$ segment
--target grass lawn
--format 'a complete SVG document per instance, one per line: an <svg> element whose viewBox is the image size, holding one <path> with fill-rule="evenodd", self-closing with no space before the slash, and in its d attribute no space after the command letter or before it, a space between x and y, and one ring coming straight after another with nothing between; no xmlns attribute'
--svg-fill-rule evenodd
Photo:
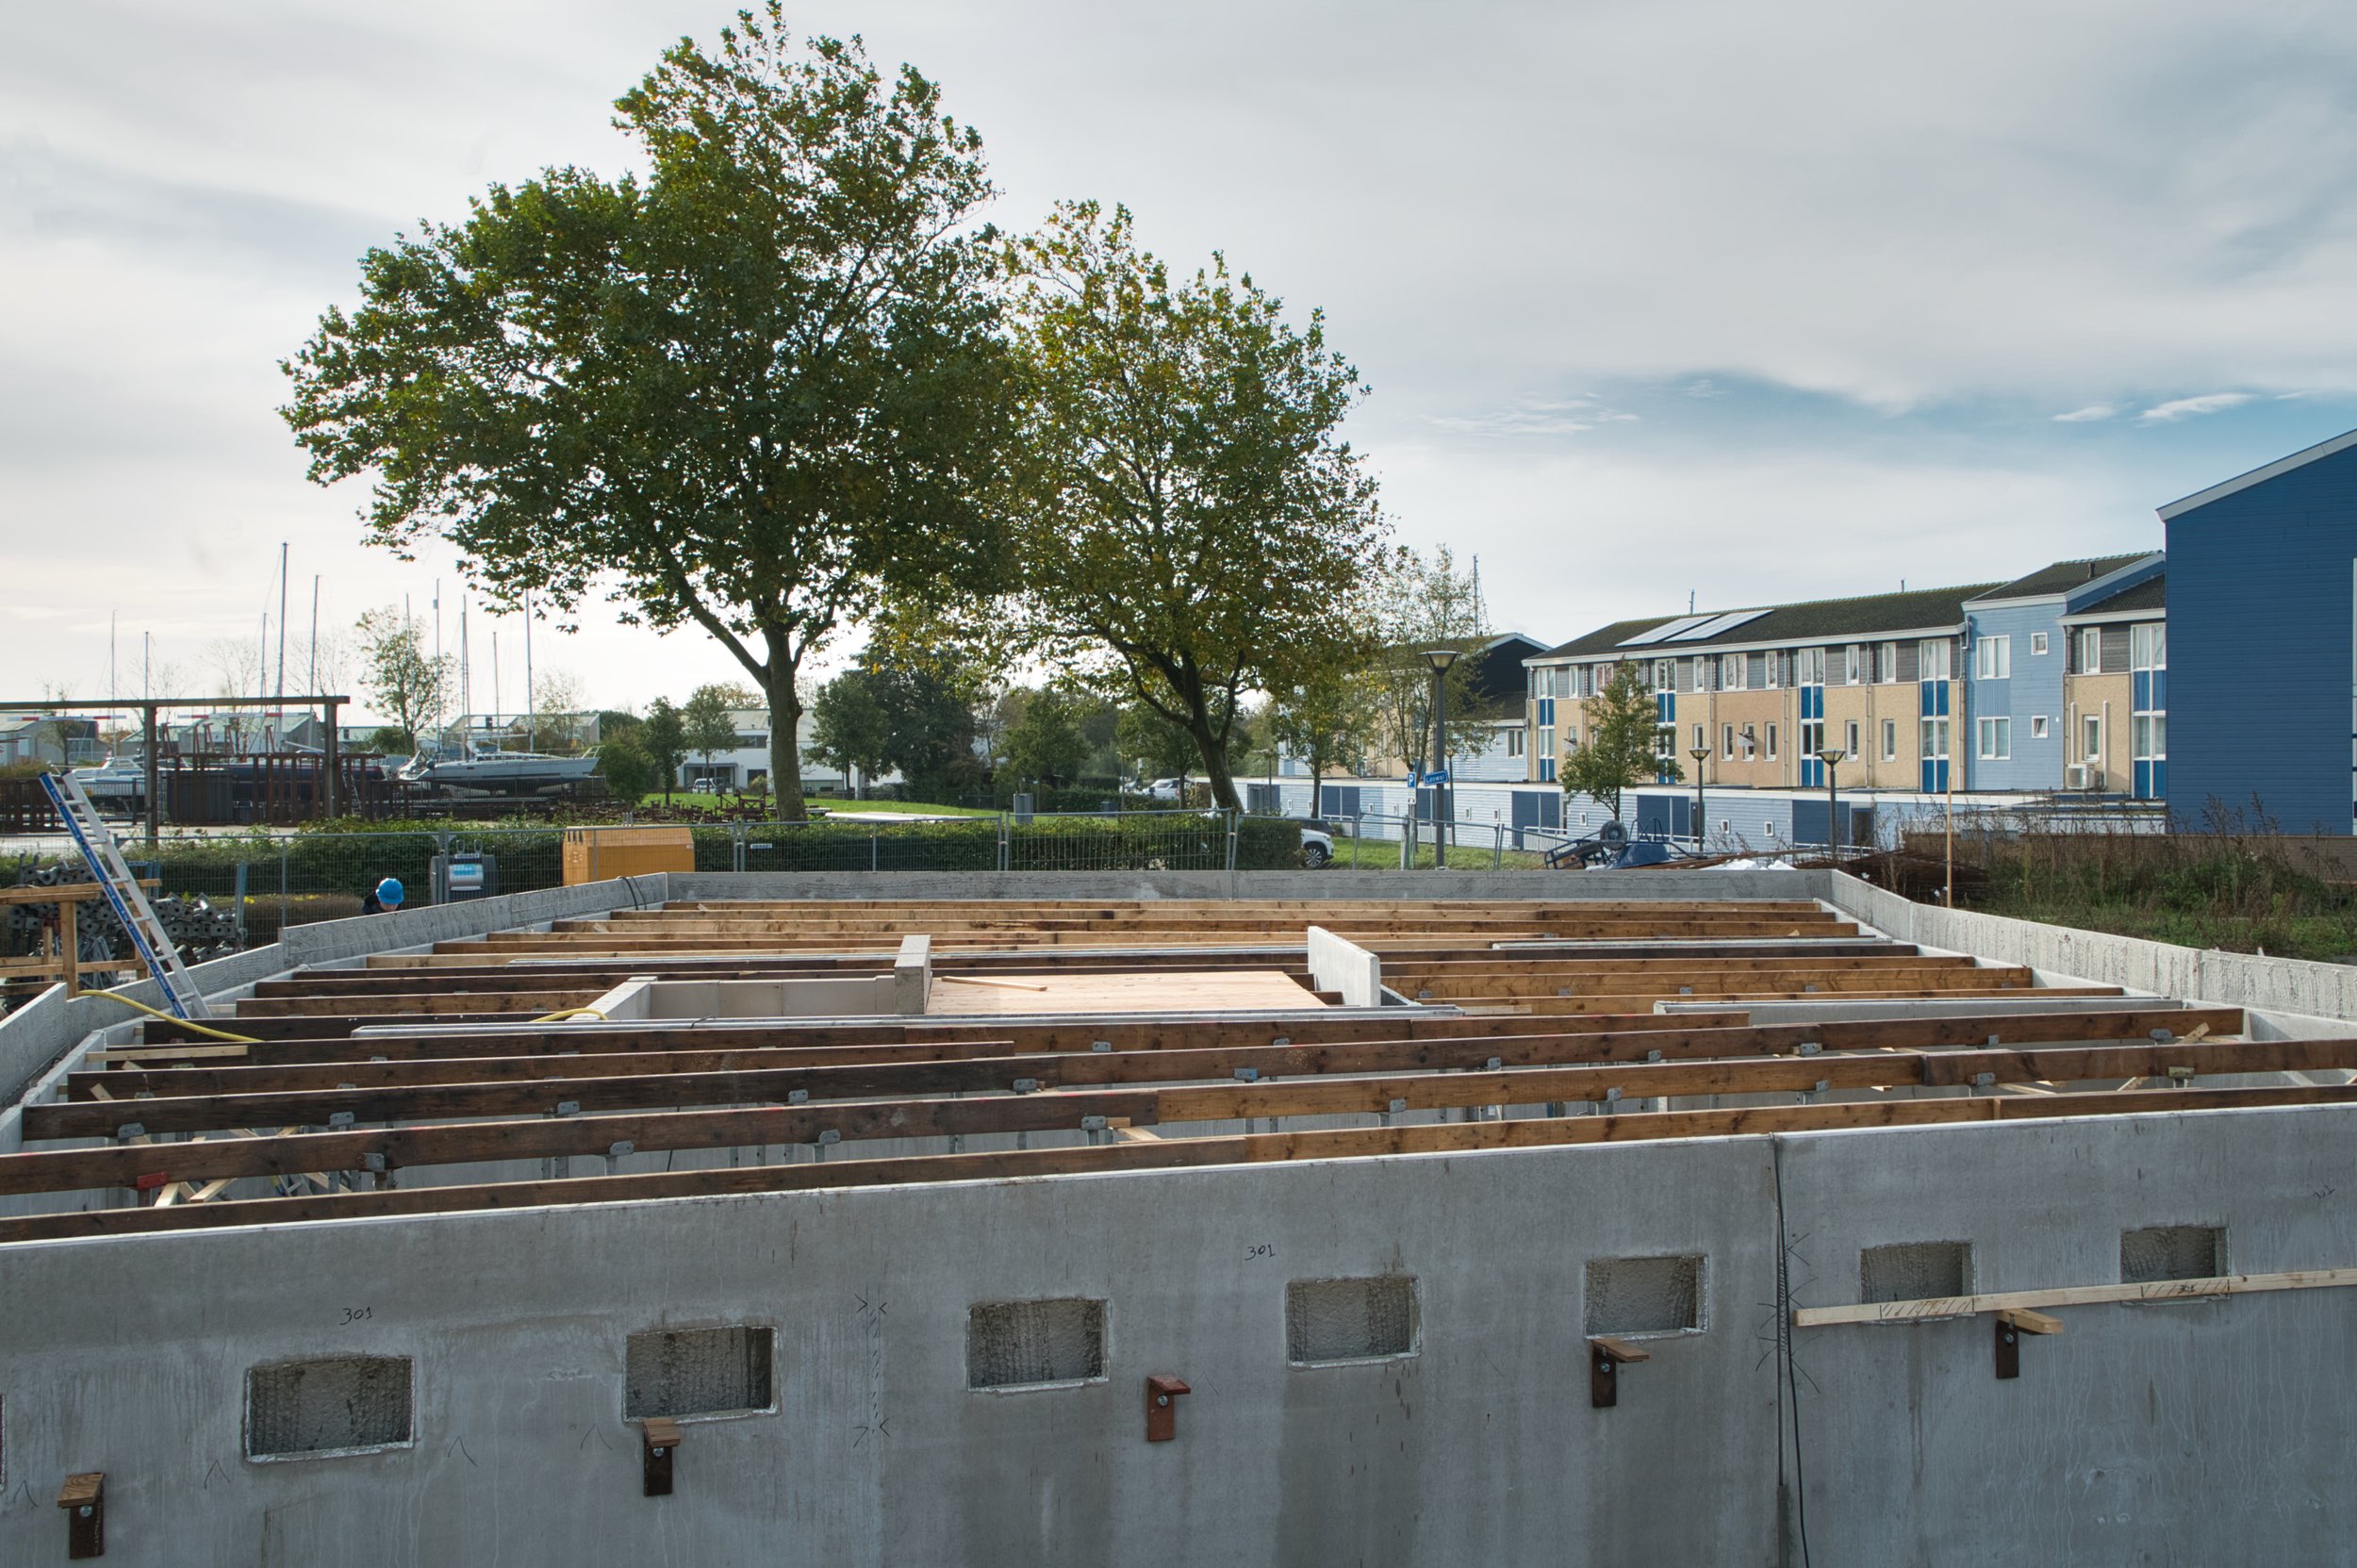
<svg viewBox="0 0 2357 1568"><path fill-rule="evenodd" d="M1449 850L1450 868L1488 870L1497 864L1504 869L1541 869L1543 857L1535 851L1506 850L1499 864L1492 842L1485 834L1477 844L1470 834ZM1336 836L1334 867L1367 869L1399 869L1401 847L1397 840L1370 839L1357 840ZM1427 839L1417 846L1413 867L1418 869L1435 869L1435 850Z"/></svg>
<svg viewBox="0 0 2357 1568"><path fill-rule="evenodd" d="M1961 906L1982 912L2195 948L2241 952L2264 951L2267 956L2338 962L2357 962L2357 912L2274 912L2252 914L2216 910L2181 910L2147 903L2071 903L1959 900Z"/></svg>

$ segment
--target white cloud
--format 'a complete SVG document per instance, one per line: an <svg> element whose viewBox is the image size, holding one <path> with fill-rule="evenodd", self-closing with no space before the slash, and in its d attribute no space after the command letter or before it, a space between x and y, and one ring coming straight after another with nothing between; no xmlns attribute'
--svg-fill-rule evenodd
<svg viewBox="0 0 2357 1568"><path fill-rule="evenodd" d="M1593 569L1640 526L1696 561L1722 602L1813 590L1818 561L1851 580L1993 570L2149 540L2149 504L2249 463L2159 476L2036 479L2038 454L1989 444L1976 468L1926 454L1869 470L1836 454L1762 469L1753 452L1827 445L1830 422L1744 423L1759 388L1796 388L1881 411L1997 405L2162 426L2248 399L2357 388L2357 314L2344 309L2357 233L2357 7L2208 0L1996 0L1970 9L1858 0L1554 6L1463 0L1442 28L1403 0L1202 0L1182 11L1053 0L799 0L798 28L865 35L880 64L913 60L983 135L1005 198L993 217L1021 227L1064 195L1129 200L1152 245L1188 267L1218 246L1298 310L1327 306L1329 337L1376 388L1352 434L1394 480L1386 499L1418 538L1479 531L1498 583L1511 561L1532 628L1597 620L1659 585ZM420 0L373 10L279 0L202 8L156 0L0 7L0 251L2 396L0 516L16 574L82 618L74 636L0 638L24 687L103 668L106 613L236 631L257 611L279 538L293 539L297 578L320 570L330 620L450 574L448 555L407 569L359 544L354 495L317 492L272 408L285 394L274 368L329 303L350 303L355 247L551 164L627 167L609 105L684 31L708 37L733 7L714 0ZM636 633L593 620L565 662L604 701L635 702L732 669L708 639ZM2034 503L1984 564L1966 547L2025 494ZM92 540L140 571L97 581L78 568ZM2248 388L2145 406L2139 388Z"/></svg>
<svg viewBox="0 0 2357 1568"><path fill-rule="evenodd" d="M2148 409L2138 416L2139 421L2148 423L2169 422L2222 411L2252 401L2252 394L2242 392L2224 392L2195 396L2168 401Z"/></svg>

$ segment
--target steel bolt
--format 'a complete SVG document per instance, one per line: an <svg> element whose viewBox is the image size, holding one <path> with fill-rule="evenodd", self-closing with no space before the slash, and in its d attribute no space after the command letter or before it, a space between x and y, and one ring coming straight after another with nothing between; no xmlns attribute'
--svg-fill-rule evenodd
<svg viewBox="0 0 2357 1568"><path fill-rule="evenodd" d="M1168 1406L1170 1397L1166 1395L1158 1395L1156 1398L1156 1402L1158 1406Z"/></svg>

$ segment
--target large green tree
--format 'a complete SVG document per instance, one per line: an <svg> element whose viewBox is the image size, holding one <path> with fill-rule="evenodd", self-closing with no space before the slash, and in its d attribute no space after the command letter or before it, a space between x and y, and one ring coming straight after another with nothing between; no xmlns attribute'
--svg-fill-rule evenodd
<svg viewBox="0 0 2357 1568"><path fill-rule="evenodd" d="M1336 429L1363 388L1353 367L1327 346L1319 312L1295 331L1277 301L1218 258L1190 278L1178 278L1135 242L1127 210L1063 205L1037 236L1014 247L1022 440L1010 472L1017 583L1002 610L1022 652L1060 668L1065 680L1149 708L1191 737L1219 805L1238 806L1229 758L1244 692L1287 689L1356 635L1342 608L1376 559L1383 534L1374 481Z"/></svg>
<svg viewBox="0 0 2357 1568"><path fill-rule="evenodd" d="M684 743L688 751L698 755L708 771L715 753L734 749L737 731L733 718L731 690L716 684L698 686L681 711Z"/></svg>
<svg viewBox="0 0 2357 1568"><path fill-rule="evenodd" d="M668 803L686 752L685 730L681 711L661 696L652 701L647 716L635 734L640 746L660 773L665 801Z"/></svg>
<svg viewBox="0 0 2357 1568"><path fill-rule="evenodd" d="M969 591L993 580L1004 556L985 503L1002 447L1008 371L988 279L998 240L973 218L991 193L976 133L943 115L937 86L908 66L886 80L853 41L818 38L797 49L773 0L704 48L684 40L618 106L618 123L642 148L647 173L610 180L572 168L486 192L458 224L429 223L364 258L359 308L331 311L290 363L289 420L321 483L370 474L369 533L404 555L441 537L494 597L570 614L600 590L620 604L623 619L667 629L692 620L720 642L761 688L772 714L771 768L783 816L800 816L798 670L840 628L901 594Z"/></svg>
<svg viewBox="0 0 2357 1568"><path fill-rule="evenodd" d="M1081 730L1080 706L1073 698L1051 687L1032 694L1018 719L1002 737L1009 769L1019 778L1047 785L1068 785L1074 784L1092 749Z"/></svg>
<svg viewBox="0 0 2357 1568"><path fill-rule="evenodd" d="M1454 649L1459 655L1441 676L1446 715L1450 720L1475 718L1473 685L1475 660L1466 656L1487 640L1489 632L1476 577L1471 569L1459 569L1449 548L1443 544L1426 556L1407 548L1392 553L1372 581L1365 598L1366 629L1372 647L1360 689L1365 700L1370 737L1387 756L1404 763L1412 777L1433 768L1433 669L1427 652ZM1477 753L1486 740L1478 727L1451 725L1448 760Z"/></svg>
<svg viewBox="0 0 2357 1568"><path fill-rule="evenodd" d="M865 669L854 668L841 673L819 689L812 704L812 744L804 749L809 759L836 767L856 782L856 794L863 799L867 783L884 768L883 757L892 749L888 717L877 695L875 679Z"/></svg>
<svg viewBox="0 0 2357 1568"><path fill-rule="evenodd" d="M420 733L440 718L446 706L453 661L447 655L429 655L424 650L420 627L394 606L367 610L358 619L363 689L381 715L391 721L387 727L400 733L406 748L416 748Z"/></svg>

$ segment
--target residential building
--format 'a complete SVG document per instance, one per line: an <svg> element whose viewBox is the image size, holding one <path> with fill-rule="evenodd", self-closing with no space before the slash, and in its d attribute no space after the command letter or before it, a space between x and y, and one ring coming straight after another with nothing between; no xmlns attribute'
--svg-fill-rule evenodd
<svg viewBox="0 0 2357 1568"><path fill-rule="evenodd" d="M1591 702L1620 663L1636 664L1656 694L1658 751L1694 781L1693 750L1706 751L1702 782L1708 787L1821 787L1826 781L1820 751L1839 751L1837 782L1845 787L1940 791L1967 784L1950 776L1962 704L1967 601L2003 586L1989 583L1618 622L1528 661L1529 779L1552 781L1562 755L1588 736Z"/></svg>
<svg viewBox="0 0 2357 1568"><path fill-rule="evenodd" d="M767 780L770 772L770 715L766 709L731 709L735 733L733 747L711 753L690 752L679 768L678 783L683 787L703 779L717 780L724 789L738 790ZM804 792L850 793L857 781L842 770L808 758L806 750L813 742L815 720L807 708L801 716L797 735L797 753L802 758L799 769ZM898 773L888 773L865 782L871 785L898 781Z"/></svg>
<svg viewBox="0 0 2357 1568"><path fill-rule="evenodd" d="M1972 599L1966 605L1968 645L1964 739L1969 745L1969 787L1975 790L2048 791L2073 786L2155 799L2160 792L2154 771L2104 767L2100 760L2076 777L2068 770L2082 758L2087 737L2078 732L2069 686L2075 676L2069 629L2095 633L2087 641L2090 659L2100 657L2106 625L2118 645L2111 661L2091 665L2085 679L2102 682L2105 667L2126 674L2129 624L2113 622L2110 611L2096 619L2096 605L2160 582L2166 558L2158 552L2055 562ZM2115 728L2126 739L2129 709L2125 701L2107 711L2113 693L2089 686L2083 699L2094 703L2100 740L2107 745Z"/></svg>
<svg viewBox="0 0 2357 1568"><path fill-rule="evenodd" d="M2166 573L2157 569L2128 586L2110 590L2061 618L2069 668L2065 680L2065 788L2164 800L2167 795L2167 676Z"/></svg>
<svg viewBox="0 0 2357 1568"><path fill-rule="evenodd" d="M2146 726L2151 761L2167 769L2174 815L2199 824L2213 805L2248 822L2253 809L2283 832L2349 834L2357 815L2357 778L2350 736L2357 732L2357 451L2355 430L2160 507L2171 566L2167 640L2175 644L2180 674L2170 690L2165 649L2146 649L2146 668L2130 670L2155 701L2167 694L2164 723Z"/></svg>

